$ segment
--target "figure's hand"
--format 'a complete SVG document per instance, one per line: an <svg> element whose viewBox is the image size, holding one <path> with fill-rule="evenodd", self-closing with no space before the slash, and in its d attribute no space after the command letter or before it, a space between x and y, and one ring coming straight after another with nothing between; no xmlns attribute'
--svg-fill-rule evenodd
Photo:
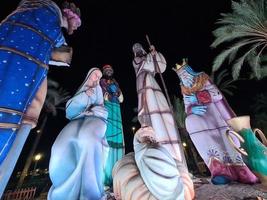
<svg viewBox="0 0 267 200"><path fill-rule="evenodd" d="M151 45L149 49L152 55L155 55L156 54L156 50L154 46L155 45Z"/></svg>
<svg viewBox="0 0 267 200"><path fill-rule="evenodd" d="M109 93L107 92L105 92L104 96L104 100L107 101L109 100Z"/></svg>
<svg viewBox="0 0 267 200"><path fill-rule="evenodd" d="M197 103L198 103L198 100L195 94L191 94L193 95L185 95L184 97L186 101L192 103L192 104Z"/></svg>
<svg viewBox="0 0 267 200"><path fill-rule="evenodd" d="M88 96L92 96L94 93L94 92L93 88L89 88L85 91Z"/></svg>
<svg viewBox="0 0 267 200"><path fill-rule="evenodd" d="M202 116L203 115L205 114L207 110L207 106L193 106L192 109L192 113L198 115Z"/></svg>
<svg viewBox="0 0 267 200"><path fill-rule="evenodd" d="M85 111L83 114L87 116L89 116L93 115L93 112L91 111Z"/></svg>

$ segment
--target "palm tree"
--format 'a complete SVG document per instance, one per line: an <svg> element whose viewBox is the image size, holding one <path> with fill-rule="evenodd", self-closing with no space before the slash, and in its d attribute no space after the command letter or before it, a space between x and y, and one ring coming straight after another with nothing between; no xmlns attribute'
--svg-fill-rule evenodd
<svg viewBox="0 0 267 200"><path fill-rule="evenodd" d="M214 84L219 88L221 92L230 96L233 96L233 90L237 89L237 86L233 84L238 80L235 80L229 77L230 74L229 73L226 68L218 73L219 74L215 76L215 72L212 72L211 76L210 76Z"/></svg>
<svg viewBox="0 0 267 200"><path fill-rule="evenodd" d="M266 55L267 37L267 13L266 6L267 4L265 0L240 0L240 2L232 1L232 13L226 13L221 14L222 18L216 23L220 25L220 27L213 31L215 38L214 42L212 43L211 47L216 47L222 44L230 44L230 47L224 50L214 59L213 66L213 71L218 70L223 63L228 57L229 63L233 63L232 68L232 75L235 80L239 77L242 65L246 62L250 65L252 72L252 77L256 77L258 79L262 78L267 75ZM238 56L241 56L236 60L234 59Z"/></svg>
<svg viewBox="0 0 267 200"><path fill-rule="evenodd" d="M28 156L23 170L19 180L18 183L17 187L21 187L30 167L34 157L34 154L38 145L48 118L51 114L54 118L57 114L57 109L64 110L64 107L60 107L61 104L66 102L69 98L68 92L66 92L63 88L59 87L59 84L55 81L48 79L48 87L47 94L41 114L40 121L41 123L38 129L37 135L35 139L32 147Z"/></svg>

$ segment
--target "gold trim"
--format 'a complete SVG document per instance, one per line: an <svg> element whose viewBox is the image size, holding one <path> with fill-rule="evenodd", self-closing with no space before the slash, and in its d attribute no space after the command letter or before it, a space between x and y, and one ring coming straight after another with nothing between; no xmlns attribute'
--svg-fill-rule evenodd
<svg viewBox="0 0 267 200"><path fill-rule="evenodd" d="M227 130L226 133L227 138L229 141L232 147L241 154L245 156L248 156L248 154L243 148L236 146L236 145L233 140L232 135L231 137L230 133L237 137L237 139L241 142L239 143L244 143L245 141L242 136L241 136L236 132L231 130Z"/></svg>
<svg viewBox="0 0 267 200"><path fill-rule="evenodd" d="M0 50L9 51L10 51L21 56L26 58L34 62L40 66L47 69L49 68L48 65L45 64L38 60L32 56L20 51L9 47L1 46L0 45Z"/></svg>
<svg viewBox="0 0 267 200"><path fill-rule="evenodd" d="M8 123L0 123L0 128L8 129L12 128L17 129L20 127L18 124Z"/></svg>
<svg viewBox="0 0 267 200"><path fill-rule="evenodd" d="M14 114L14 113L19 115L23 115L25 113L16 110L5 108L0 107L0 112L6 112L4 113Z"/></svg>
<svg viewBox="0 0 267 200"><path fill-rule="evenodd" d="M20 26L24 28L28 29L36 33L46 40L51 44L53 45L54 44L53 40L52 40L41 32L42 31L39 31L32 27L28 25L24 24L20 22L20 23L12 21L5 21L5 23L8 23L14 25Z"/></svg>
<svg viewBox="0 0 267 200"><path fill-rule="evenodd" d="M210 157L208 161L208 165L206 166L210 167L210 165L211 165L213 160L216 160L222 164L226 166L232 166L241 167L246 166L244 162L242 160L242 164L240 161L240 163L236 162L230 163L225 163L217 157L213 156L214 157Z"/></svg>

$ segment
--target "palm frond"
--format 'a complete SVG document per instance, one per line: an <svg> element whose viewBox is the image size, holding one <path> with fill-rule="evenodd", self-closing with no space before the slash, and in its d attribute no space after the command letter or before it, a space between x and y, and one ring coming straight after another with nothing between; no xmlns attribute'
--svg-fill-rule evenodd
<svg viewBox="0 0 267 200"><path fill-rule="evenodd" d="M244 40L234 43L231 47L223 51L215 58L213 62L212 71L217 71L229 55L234 52L234 53L240 49L242 47L249 44L257 42L263 42L262 40L254 39L244 39Z"/></svg>
<svg viewBox="0 0 267 200"><path fill-rule="evenodd" d="M212 32L215 37L216 37L215 41L210 46L214 48L221 44L225 42L229 42L235 39L240 38L247 36L247 35L246 31L240 31L242 30L236 31L236 27L232 25L226 25L218 28Z"/></svg>
<svg viewBox="0 0 267 200"><path fill-rule="evenodd" d="M45 111L49 113L52 113L53 116L57 115L57 110L58 108L61 104L66 102L70 97L69 93L66 90L59 86L59 83L53 80L49 79L48 80L48 88L46 98L44 103Z"/></svg>
<svg viewBox="0 0 267 200"><path fill-rule="evenodd" d="M185 128L185 120L186 116L184 104L183 100L179 99L181 98L175 97L174 98L174 102L173 100L174 108L174 116L176 121L178 125L178 127L183 128Z"/></svg>
<svg viewBox="0 0 267 200"><path fill-rule="evenodd" d="M240 72L240 71L243 64L248 55L254 52L256 48L263 44L264 43L257 43L253 45L250 50L249 50L235 62L232 68L232 75L235 81L239 76Z"/></svg>
<svg viewBox="0 0 267 200"><path fill-rule="evenodd" d="M229 96L233 96L234 94L231 90L227 89L222 89L221 92L225 94L228 94Z"/></svg>
<svg viewBox="0 0 267 200"><path fill-rule="evenodd" d="M219 88L222 93L227 94L231 96L233 95L233 90L237 89L237 87L238 86L234 85L237 80L233 80L233 79L228 71L229 70L223 69L225 70L220 71L217 76L214 76L214 78L213 83Z"/></svg>
<svg viewBox="0 0 267 200"><path fill-rule="evenodd" d="M229 75L229 72L225 69L221 71L216 78L216 85L220 85L225 78Z"/></svg>
<svg viewBox="0 0 267 200"><path fill-rule="evenodd" d="M241 56L234 64L232 69L232 73L235 79L239 76L242 65L246 60L251 67L251 68L255 78L262 78L261 70L262 54L267 44L267 5L266 0L241 0L239 1L232 1L232 13L225 13L221 14L221 18L216 22L221 26L212 32L215 37L215 39L211 46L212 47L216 47L221 44L233 42L230 48L224 50L214 59L213 64L213 71L217 71L228 57L230 63L232 63L236 57L237 53L239 53L240 48L247 47L245 48L249 50L245 52L245 56ZM259 48L262 44L263 46Z"/></svg>
<svg viewBox="0 0 267 200"><path fill-rule="evenodd" d="M47 82L48 88L58 88L59 87L59 83L49 78L48 77Z"/></svg>

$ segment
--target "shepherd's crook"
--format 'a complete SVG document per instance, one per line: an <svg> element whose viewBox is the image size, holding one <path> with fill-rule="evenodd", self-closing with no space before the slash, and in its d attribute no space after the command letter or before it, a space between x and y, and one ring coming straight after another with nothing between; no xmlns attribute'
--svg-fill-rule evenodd
<svg viewBox="0 0 267 200"><path fill-rule="evenodd" d="M156 59L156 55L153 55L153 61L155 68L156 66L156 71L158 71L164 90L170 109L173 119L175 119L174 116L173 107L170 101L170 100L167 89L166 85L161 73L160 74L160 69L158 63ZM181 150L184 149L183 148L182 143L181 145L181 137L180 137L176 121L174 124L174 125L177 132L177 136L179 141L180 141L178 144L179 144ZM182 156L183 160L183 164L184 164L187 170L188 170L188 167L186 161L185 156L183 151L181 151L181 156ZM147 34L146 37L148 43L150 47L152 46L148 36Z"/></svg>

